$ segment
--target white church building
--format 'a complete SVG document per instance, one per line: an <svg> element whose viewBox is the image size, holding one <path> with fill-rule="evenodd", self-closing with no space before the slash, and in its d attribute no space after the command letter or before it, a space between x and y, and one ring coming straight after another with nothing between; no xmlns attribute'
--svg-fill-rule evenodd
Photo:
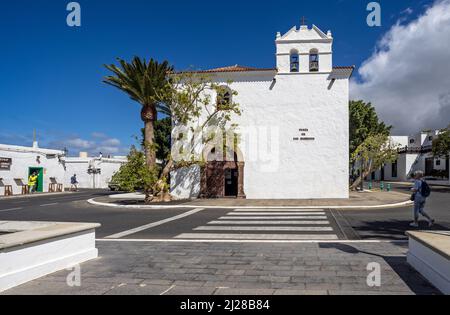
<svg viewBox="0 0 450 315"><path fill-rule="evenodd" d="M171 175L171 192L174 197L180 199L229 197L255 199L313 199L334 198L343 199L349 197L349 81L355 67L333 67L333 37L330 31L324 33L318 27L302 25L300 28L294 27L285 34L276 34L276 68L252 68L238 65L197 72L207 74L215 82L237 92L232 101L239 104L242 113L233 117L232 121L238 124L240 140L238 146L229 150L234 151L227 160L218 159L214 147L208 146L200 148L206 164L203 170L198 166L176 170Z"/></svg>

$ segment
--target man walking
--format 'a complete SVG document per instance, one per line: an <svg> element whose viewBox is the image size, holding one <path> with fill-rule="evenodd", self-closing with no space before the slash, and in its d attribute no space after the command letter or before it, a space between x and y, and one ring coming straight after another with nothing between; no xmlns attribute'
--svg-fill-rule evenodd
<svg viewBox="0 0 450 315"><path fill-rule="evenodd" d="M74 174L71 178L71 190L74 191L78 191L77 184L78 186L78 180L77 182L76 174Z"/></svg>
<svg viewBox="0 0 450 315"><path fill-rule="evenodd" d="M430 229L434 224L435 220L430 217L425 211L425 207L427 198L431 195L431 191L429 185L423 180L424 174L422 171L417 171L414 174L415 183L414 181L414 188L412 188L413 193L414 205L414 222L410 226L415 228L419 228L419 215L424 216L428 221Z"/></svg>
<svg viewBox="0 0 450 315"><path fill-rule="evenodd" d="M38 176L37 177L37 172L34 172L29 176L28 181L29 193L34 194L36 192Z"/></svg>

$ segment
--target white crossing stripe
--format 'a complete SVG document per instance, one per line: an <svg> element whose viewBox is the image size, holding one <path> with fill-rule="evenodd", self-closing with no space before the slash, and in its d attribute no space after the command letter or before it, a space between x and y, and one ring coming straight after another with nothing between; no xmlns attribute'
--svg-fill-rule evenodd
<svg viewBox="0 0 450 315"><path fill-rule="evenodd" d="M207 224L212 225L234 225L232 224L241 225L267 225L265 224L274 225L329 225L330 223L331 222L325 220L317 221L261 221L257 220L253 221L249 220L250 221L212 221Z"/></svg>
<svg viewBox="0 0 450 315"><path fill-rule="evenodd" d="M166 219L145 225L129 230L125 231L106 237L106 239L117 239L131 235L146 230L165 224L170 222L184 218L204 210L204 208L198 208L193 210L192 210L176 216Z"/></svg>
<svg viewBox="0 0 450 315"><path fill-rule="evenodd" d="M253 216L249 217L241 216L227 216L219 218L219 220L250 220L248 219L255 220L293 220L297 219L302 220L326 220L328 216Z"/></svg>
<svg viewBox="0 0 450 315"><path fill-rule="evenodd" d="M233 211L240 212L324 212L324 209L236 209Z"/></svg>
<svg viewBox="0 0 450 315"><path fill-rule="evenodd" d="M319 234L315 235L301 234L223 234L213 233L209 234L199 233L186 233L178 235L174 238L179 239L203 239L226 240L231 240L235 239L240 240L338 240L337 235L329 234Z"/></svg>
<svg viewBox="0 0 450 315"><path fill-rule="evenodd" d="M276 227L260 226L262 227L256 226L203 226L193 229L196 231L263 231L265 232L270 231L274 232L275 231L280 231L287 232L285 231L300 232L332 232L334 228L330 227Z"/></svg>
<svg viewBox="0 0 450 315"><path fill-rule="evenodd" d="M301 241L334 241L339 239L330 223L329 218L325 209L290 209L258 208L256 209L235 209L225 215L208 223L204 226L200 226L193 229L191 233L183 233L175 237L176 240L197 241L229 241L236 242L240 241L245 242L286 241L290 242Z"/></svg>
<svg viewBox="0 0 450 315"><path fill-rule="evenodd" d="M268 216L273 215L277 216L278 215L326 215L325 212L252 212L232 212L227 214L228 215L246 216L261 215Z"/></svg>

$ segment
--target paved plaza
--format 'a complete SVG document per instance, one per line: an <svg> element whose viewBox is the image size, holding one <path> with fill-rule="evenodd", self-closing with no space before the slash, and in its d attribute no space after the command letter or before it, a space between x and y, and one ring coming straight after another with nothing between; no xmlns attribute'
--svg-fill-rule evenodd
<svg viewBox="0 0 450 315"><path fill-rule="evenodd" d="M101 258L81 265L81 287L68 287L66 279L72 271L62 271L8 291L4 294L75 294L100 295L107 294L198 295L289 295L390 294L410 295L415 294L440 294L406 263L405 254L407 250L407 244L403 242L373 243L302 243L280 244L230 243L134 242L102 241L98 243ZM367 285L367 266L371 263L379 263L381 267L381 286L372 288Z"/></svg>

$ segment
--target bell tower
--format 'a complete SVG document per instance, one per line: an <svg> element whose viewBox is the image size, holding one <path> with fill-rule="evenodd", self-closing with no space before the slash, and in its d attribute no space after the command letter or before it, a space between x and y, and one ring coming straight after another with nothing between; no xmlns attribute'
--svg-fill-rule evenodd
<svg viewBox="0 0 450 315"><path fill-rule="evenodd" d="M331 32L324 33L318 27L313 24L311 29L305 24L305 20L303 17L302 24L299 29L295 26L284 35L278 32L276 36L276 50L277 68L279 74L290 74L331 73L333 68L332 57L332 50L333 38Z"/></svg>

